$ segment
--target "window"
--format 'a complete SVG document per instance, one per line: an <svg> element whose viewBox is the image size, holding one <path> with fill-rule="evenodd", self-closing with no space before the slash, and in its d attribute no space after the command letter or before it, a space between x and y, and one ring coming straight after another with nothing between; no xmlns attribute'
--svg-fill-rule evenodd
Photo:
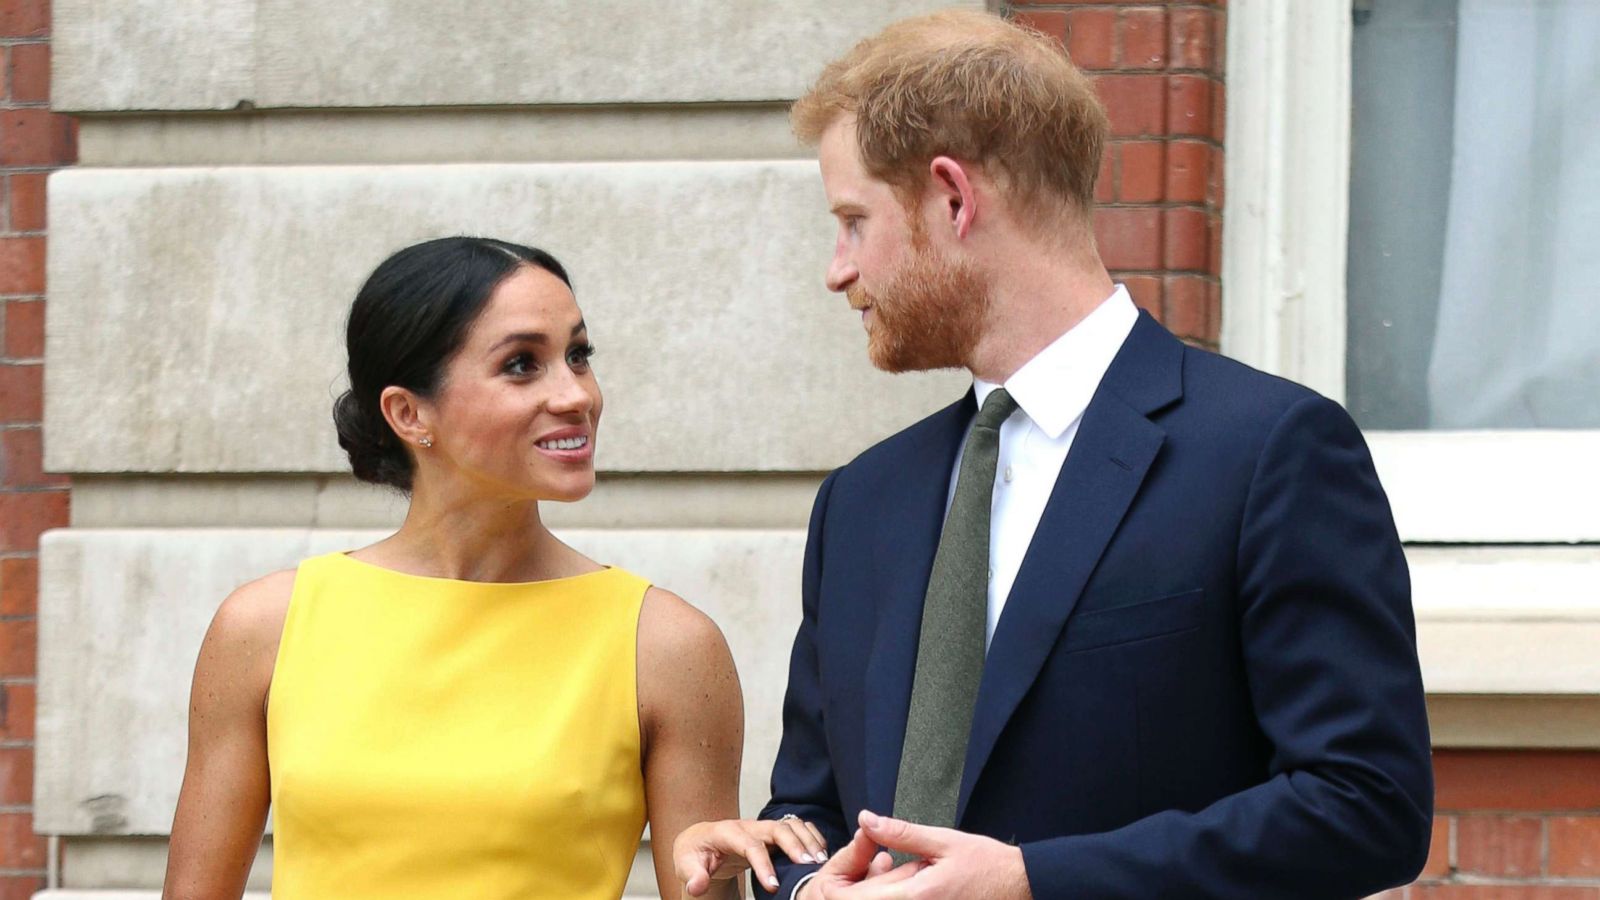
<svg viewBox="0 0 1600 900"><path fill-rule="evenodd" d="M1224 221L1224 352L1300 381L1346 403L1366 431L1407 542L1523 544L1600 542L1600 234L1600 106L1600 4L1587 0L1361 0L1355 3L1282 4L1271 0L1242 0L1229 6L1228 206Z"/></svg>

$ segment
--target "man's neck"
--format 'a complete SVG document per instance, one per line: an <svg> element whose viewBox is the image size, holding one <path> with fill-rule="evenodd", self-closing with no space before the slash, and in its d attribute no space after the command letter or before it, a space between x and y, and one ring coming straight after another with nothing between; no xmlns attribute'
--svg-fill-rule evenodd
<svg viewBox="0 0 1600 900"><path fill-rule="evenodd" d="M996 266L988 321L967 365L975 377L1000 385L1051 343L1081 322L1114 292L1114 283L1097 258L1090 265L1035 260L1031 263L1020 259L1015 266Z"/></svg>

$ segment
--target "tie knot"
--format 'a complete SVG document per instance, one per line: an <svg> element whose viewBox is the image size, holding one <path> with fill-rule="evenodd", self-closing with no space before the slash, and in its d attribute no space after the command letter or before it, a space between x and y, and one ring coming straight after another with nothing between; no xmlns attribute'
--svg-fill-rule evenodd
<svg viewBox="0 0 1600 900"><path fill-rule="evenodd" d="M1018 408L1018 404L1004 388L997 388L990 393L976 417L974 427L984 427L995 431Z"/></svg>

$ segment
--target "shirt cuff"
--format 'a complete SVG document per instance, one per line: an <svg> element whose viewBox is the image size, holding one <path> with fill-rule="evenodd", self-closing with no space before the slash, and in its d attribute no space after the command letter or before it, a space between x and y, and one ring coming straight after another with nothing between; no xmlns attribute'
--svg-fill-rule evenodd
<svg viewBox="0 0 1600 900"><path fill-rule="evenodd" d="M795 900L804 886L811 880L817 876L818 872L812 872L802 877L796 884L790 895L789 900Z"/></svg>

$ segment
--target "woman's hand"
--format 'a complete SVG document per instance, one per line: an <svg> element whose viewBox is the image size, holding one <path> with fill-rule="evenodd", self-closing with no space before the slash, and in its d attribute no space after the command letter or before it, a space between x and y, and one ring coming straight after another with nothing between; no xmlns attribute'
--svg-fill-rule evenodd
<svg viewBox="0 0 1600 900"><path fill-rule="evenodd" d="M714 881L737 878L747 869L752 869L770 894L779 886L767 847L778 846L794 863L820 863L827 859L826 842L816 828L803 820L793 817L777 820L728 820L698 823L681 832L674 843L673 856L677 878L687 894L696 897L704 895Z"/></svg>

